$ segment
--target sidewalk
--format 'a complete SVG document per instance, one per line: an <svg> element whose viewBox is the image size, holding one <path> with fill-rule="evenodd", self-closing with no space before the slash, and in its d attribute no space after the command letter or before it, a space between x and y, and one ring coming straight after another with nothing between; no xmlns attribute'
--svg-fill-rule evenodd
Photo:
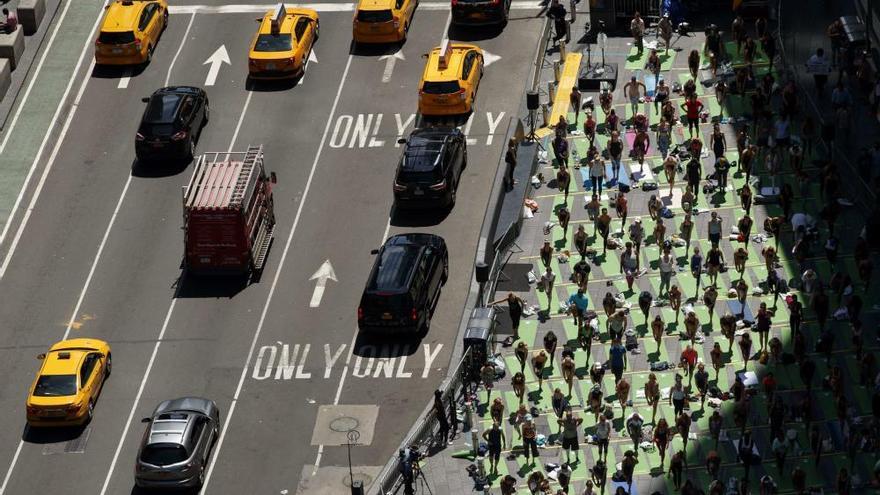
<svg viewBox="0 0 880 495"><path fill-rule="evenodd" d="M542 349L544 336L552 330L560 340L552 368L545 370L542 388L531 366L526 365L528 408L538 408L537 430L545 439L537 465L526 465L511 417L519 405L509 380L520 368L511 346L497 349L506 365L506 375L496 383L491 398L502 396L505 403L503 426L507 442L497 476L489 476L492 493L499 493L499 479L509 474L516 478L519 494L529 493L525 480L535 470L550 476L546 463L564 463L565 455L554 441L558 430L550 401L554 389L568 390L559 367L563 345L574 349L577 379L569 401L576 416L585 419L580 434L580 462L573 464L571 493L581 493L599 451L583 437L596 431L593 414L583 412L590 389L589 365L607 360L609 343L601 301L606 293L621 294L632 308L625 325L638 333L638 352L628 353L628 365L624 376L631 386L627 416L636 409L646 421L647 439L653 427L643 390L652 363L667 362L674 368L687 340L668 305L652 307L649 318L660 314L668 328L658 350L636 301L641 291L650 291L656 301L660 283L658 267L659 249L652 234L655 224L647 214L647 197L655 195L676 214L665 222L668 240L679 230L684 179L679 177L671 195L662 173L662 162L652 133L644 180L656 175L661 190L644 192L634 184L629 195L629 223L640 216L647 235L639 266L649 268L629 292L619 266L620 248L603 254L584 206L589 196L581 179L586 167L572 171L572 187L567 201L554 186L557 165L551 154L540 170L548 181L531 194L540 207L534 218L526 220L517 244L524 249L503 268L511 280L499 283L494 299L500 299L510 290L537 309L549 310L549 318L527 317L521 322L519 335L532 352ZM852 351L852 329L847 321L829 321L836 338L830 363L813 353L819 330L805 295L792 290L804 304L808 356L816 362L812 419L832 444L816 465L810 453L810 440L802 419L791 414L806 394L797 365L747 362L758 381L772 371L787 410L784 429L797 438L782 475L777 471L770 449L768 405L763 393L754 394L748 422L764 464L753 467L750 477L752 493L758 493L758 482L765 473L773 476L781 493L794 493L790 472L796 464L806 472L808 485L835 492L838 469L851 466L834 398L819 382L839 365L844 376L847 417L867 421L872 413L872 389L859 384L859 367ZM723 218L724 232L720 246L731 270L718 276L718 301L711 316L701 297L692 303L705 339L695 347L710 373L710 385L727 391L747 364L737 347L723 354L725 365L715 380L708 353L716 341L725 352L729 345L718 329L719 316L735 311L735 298L727 298L727 291L739 278L732 268L733 250L743 244L727 240L727 232L744 214L735 191L745 185L745 177L731 170L729 190L713 194L708 203L701 190L692 246L698 245L704 255L709 249L707 222L710 209ZM585 225L591 249L598 251L590 258L589 308L599 314L599 340L592 341L590 359L576 342L577 328L558 305L576 291L570 266L579 259L572 238L579 225ZM474 460L461 458L470 448L470 433L464 433L424 462L423 470L432 493L469 493L475 486L466 469ZM711 481L705 470L705 456L715 446L708 433L709 404L702 408L693 390L689 411L693 420L684 477L706 492ZM538 254L545 237L543 229L546 222L556 222L555 209L565 203L572 215L567 236L555 225L548 237L556 252L550 265L557 277L552 301L523 279L529 269L539 276L544 270ZM613 105L621 118L629 118L629 105L621 90L633 73L641 80L648 50L639 58L627 39L610 38L606 58L618 62L620 72ZM614 416L605 493L613 493L618 485L610 478L632 442L625 431L612 373L606 373L601 385ZM675 493L672 479L662 474L656 448L640 452L632 494ZM726 439L718 445L722 480L744 476L734 447L741 431L733 423L733 400L721 402ZM835 229L842 242L840 267L858 281L851 249L865 219L856 207L843 211ZM666 81L683 82L688 79L687 53L704 45L702 35L681 38L662 67ZM856 292L864 301L865 352L877 353L878 288L855 283ZM744 278L751 293L768 276L761 252L764 243L747 242L749 256ZM810 181L796 197L793 210L817 216L821 205L818 181ZM688 254L683 246L673 248L680 269L673 280L687 298L697 293L696 281L687 270ZM792 348L787 306L781 301L772 319L771 337L779 337L786 352ZM796 262L790 258L792 231L785 229L780 244L780 269L787 280L801 279ZM813 257L806 262L827 282L834 268L820 254L828 232L822 221ZM657 414L674 425L673 409L666 398L678 369L656 372L664 396ZM868 481L878 454L862 450L852 463L860 484ZM754 206L752 234L761 233L764 218L783 214L777 205ZM485 390L480 386L477 428L480 434L491 425ZM712 169L713 160L708 146L711 122L700 126L705 151L701 161L705 177ZM750 112L749 100L730 95L725 115ZM720 110L713 91L698 84L698 94L713 116ZM617 190L603 191L602 204L613 218L611 233L623 230L609 199ZM587 139L573 132L569 144L582 159L587 153ZM730 160L736 160L734 130L729 121L723 121ZM748 296L747 313L754 315L762 301L772 307L772 296ZM676 434L667 450L666 470L671 456L683 448L682 439ZM785 167L772 180L794 184L794 175ZM764 185L772 179L760 164L753 169ZM673 132L678 143L686 141L686 130L677 124ZM807 173L816 176L815 155L805 160ZM650 104L642 106L653 125L659 120ZM597 148L604 150L607 136L597 134ZM766 58L759 57L756 72L766 71ZM557 258L565 249L573 254L567 263ZM584 48L573 44L580 37L573 32L570 53ZM631 133L626 133L624 158L631 145ZM624 159L625 172L634 171L632 160ZM873 493L873 488L857 488L851 493ZM753 353L758 350L758 335L753 333ZM597 104L598 122L605 122L595 95ZM417 493L427 493L421 482L416 485ZM735 45L728 44L728 53L736 53ZM674 103L681 104L680 96L673 93ZM709 283L704 272L701 287ZM551 149L549 136L543 146Z"/></svg>

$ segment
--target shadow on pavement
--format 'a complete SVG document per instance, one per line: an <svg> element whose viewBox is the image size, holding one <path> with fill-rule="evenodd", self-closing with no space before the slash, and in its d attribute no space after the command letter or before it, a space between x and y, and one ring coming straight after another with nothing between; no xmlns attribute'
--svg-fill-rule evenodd
<svg viewBox="0 0 880 495"><path fill-rule="evenodd" d="M395 204L390 211L390 222L392 226L399 227L426 227L439 225L451 212L450 208L415 210L411 210L399 209Z"/></svg>
<svg viewBox="0 0 880 495"><path fill-rule="evenodd" d="M420 348L420 344L424 336L422 333L377 335L368 335L363 333L359 333L353 347L352 351L355 356L371 358L390 358L414 355Z"/></svg>
<svg viewBox="0 0 880 495"><path fill-rule="evenodd" d="M177 288L174 298L232 298L250 285L251 279L248 275L240 275L218 276L196 275L191 273L184 269L180 277L177 282Z"/></svg>
<svg viewBox="0 0 880 495"><path fill-rule="evenodd" d="M49 444L65 442L79 438L85 430L88 425L79 425L81 426L61 427L37 428L32 428L29 426L25 426L22 436L24 442L36 444Z"/></svg>
<svg viewBox="0 0 880 495"><path fill-rule="evenodd" d="M131 166L131 172L132 176L140 178L162 178L177 175L185 171L188 167L191 161L179 160L150 160L150 161L134 159Z"/></svg>

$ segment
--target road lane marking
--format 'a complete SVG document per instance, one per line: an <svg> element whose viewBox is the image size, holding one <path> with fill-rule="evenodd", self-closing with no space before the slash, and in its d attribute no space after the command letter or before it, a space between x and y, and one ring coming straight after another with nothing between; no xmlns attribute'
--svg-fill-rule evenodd
<svg viewBox="0 0 880 495"><path fill-rule="evenodd" d="M130 68L126 68L123 72L122 77L120 77L117 87L119 89L127 89L129 85L131 79L132 71Z"/></svg>
<svg viewBox="0 0 880 495"><path fill-rule="evenodd" d="M107 474L102 487L100 494L105 495L106 493L122 448L133 418L136 411L154 362L172 315L178 297L173 297L152 353L125 425L118 443ZM229 146L229 153L233 148L252 97L253 92L248 90L248 94L241 112Z"/></svg>
<svg viewBox="0 0 880 495"><path fill-rule="evenodd" d="M15 213L18 209L24 197L25 192L38 164L50 137L72 88L75 80L75 75L80 69L85 55L103 16L103 8L93 26L89 36L83 46L82 51L69 81L54 113L49 127L46 131L45 135L37 152L23 184L0 235L0 245L1 247L8 234ZM38 77L44 62L51 49L55 38L70 6L74 2L66 2L65 6L28 86L9 127L4 130L5 134L3 140L0 144L0 156L1 156L24 108L34 84ZM84 76L83 85L89 80L94 64L94 60ZM0 487L0 495L4 494L5 484ZM10 249L9 256L15 249ZM70 111L75 111L76 105ZM2 279L2 272L0 272L0 279ZM103 5L108 5L106 0Z"/></svg>
<svg viewBox="0 0 880 495"><path fill-rule="evenodd" d="M146 369L139 386L134 402L127 419L124 427L122 436L118 444L112 460L110 468L101 490L101 495L105 494L121 450L124 443L125 437L129 429L138 404L144 390L160 346L162 342L176 304L177 298L173 298L169 306L159 335L156 341Z"/></svg>
<svg viewBox="0 0 880 495"><path fill-rule="evenodd" d="M398 59L402 61L406 59L405 58L401 49L398 49L395 53L379 57L379 60L385 60L386 62L383 74L382 81L384 83L388 83L390 80L397 61Z"/></svg>
<svg viewBox="0 0 880 495"><path fill-rule="evenodd" d="M257 4L251 5L243 4L215 5L169 5L169 12L173 14L231 14L264 13L273 9L276 4ZM335 3L317 2L315 3L287 4L289 8L309 8L319 12L354 12L356 3ZM421 2L417 9L421 11L445 11L450 10L450 2ZM540 3L536 1L525 0L512 2L510 8L514 10L532 10L540 8Z"/></svg>
<svg viewBox="0 0 880 495"><path fill-rule="evenodd" d="M317 280L310 303L310 307L315 308L320 306L326 286L328 280L338 281L329 259L322 264L309 280Z"/></svg>
<svg viewBox="0 0 880 495"><path fill-rule="evenodd" d="M225 45L221 44L220 47L202 64L205 65L210 64L209 70L208 70L205 82L205 86L214 86L222 64L232 65L227 51Z"/></svg>
<svg viewBox="0 0 880 495"><path fill-rule="evenodd" d="M334 398L333 406L338 405L341 396L341 392L344 385L346 376L347 376L357 337L359 333L359 329L356 329L349 344L349 350L347 354L345 363ZM323 453L324 446L322 443L318 448L316 459L313 465L313 470L311 475L314 477L316 475L319 468ZM385 227L384 231L380 240L380 244L384 244L390 230L390 217L389 217Z"/></svg>
<svg viewBox="0 0 880 495"><path fill-rule="evenodd" d="M176 52L172 59L167 71L165 80L163 86L169 86L169 82L171 78L172 70L182 50L195 19L195 13L192 13L186 29Z"/></svg>
<svg viewBox="0 0 880 495"><path fill-rule="evenodd" d="M228 428L232 421L236 405L253 358L255 349L264 325L273 296L277 287L284 264L292 244L293 238L299 223L321 155L328 137L330 129L352 61L353 55L349 54L326 124L325 128L300 200L295 217L277 268L249 349L226 419L215 449L211 456L211 460L200 495L206 493L217 460L223 445Z"/></svg>

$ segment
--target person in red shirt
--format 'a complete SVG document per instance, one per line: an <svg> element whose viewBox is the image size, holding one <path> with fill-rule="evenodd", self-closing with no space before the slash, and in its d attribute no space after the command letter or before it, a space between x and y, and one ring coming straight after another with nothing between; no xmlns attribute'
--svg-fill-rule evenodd
<svg viewBox="0 0 880 495"><path fill-rule="evenodd" d="M681 364L685 367L685 374L689 376L689 387L692 380L693 372L696 366L698 356L696 351L689 343L681 354L680 360Z"/></svg>
<svg viewBox="0 0 880 495"><path fill-rule="evenodd" d="M688 125L689 135L693 137L695 128L697 131L698 136L699 134L699 116L703 109L703 104L694 94L683 103L681 107L686 113L686 118Z"/></svg>

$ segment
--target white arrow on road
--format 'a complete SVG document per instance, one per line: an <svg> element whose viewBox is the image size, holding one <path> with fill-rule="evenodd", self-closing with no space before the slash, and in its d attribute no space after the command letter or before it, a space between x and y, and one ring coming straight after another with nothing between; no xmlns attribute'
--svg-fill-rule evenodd
<svg viewBox="0 0 880 495"><path fill-rule="evenodd" d="M503 57L489 52L484 49L483 51L482 49L483 55L484 67L487 67L501 59Z"/></svg>
<svg viewBox="0 0 880 495"><path fill-rule="evenodd" d="M221 65L224 63L231 65L231 62L227 51L225 45L221 45L203 64L204 65L211 64L205 82L205 86L212 86L215 84Z"/></svg>
<svg viewBox="0 0 880 495"><path fill-rule="evenodd" d="M301 85L305 77L305 73L310 63L318 63L318 60L315 54L314 48L309 52L308 63L304 66L302 75L296 85Z"/></svg>
<svg viewBox="0 0 880 495"><path fill-rule="evenodd" d="M325 260L316 272L311 276L309 280L317 280L316 284L310 303L311 308L319 307L326 287L327 280L337 281L334 270L329 260Z"/></svg>
<svg viewBox="0 0 880 495"><path fill-rule="evenodd" d="M385 68L383 73L382 82L385 83L389 82L393 72L397 60L405 60L402 50L398 50L397 52L379 57L379 60L386 60Z"/></svg>

